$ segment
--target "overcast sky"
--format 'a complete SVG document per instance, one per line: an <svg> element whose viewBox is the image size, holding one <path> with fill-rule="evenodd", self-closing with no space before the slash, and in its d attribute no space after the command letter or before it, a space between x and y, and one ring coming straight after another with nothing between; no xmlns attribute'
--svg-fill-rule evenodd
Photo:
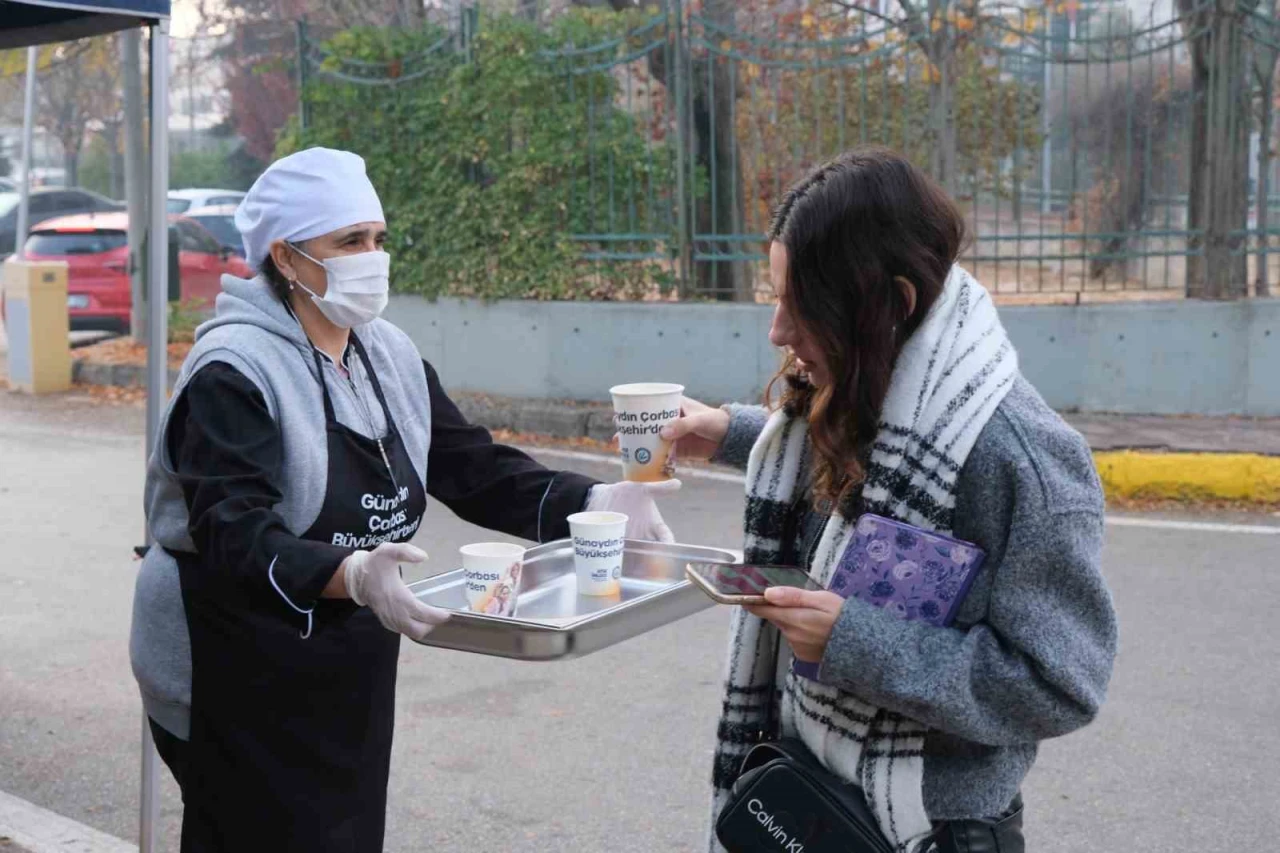
<svg viewBox="0 0 1280 853"><path fill-rule="evenodd" d="M190 36L196 31L199 21L194 0L172 0L171 13L171 34L176 37L182 38ZM213 0L205 6L222 6L218 0Z"/></svg>

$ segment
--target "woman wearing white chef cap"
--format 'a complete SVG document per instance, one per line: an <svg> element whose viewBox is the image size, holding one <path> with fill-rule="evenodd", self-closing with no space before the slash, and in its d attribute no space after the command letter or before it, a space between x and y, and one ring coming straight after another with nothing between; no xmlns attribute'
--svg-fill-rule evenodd
<svg viewBox="0 0 1280 853"><path fill-rule="evenodd" d="M551 471L464 420L406 334L379 317L387 302L389 263L382 206L358 155L316 147L276 161L254 184L235 215L249 260L261 273L251 281L225 276L214 318L199 328L150 459L146 487L147 522L157 545L145 557L135 593L131 656L158 748L183 790L182 851L376 851L382 849L399 635L420 639L447 617L413 597L401 576L401 564L422 562L427 555L407 543L418 531L429 494L468 521L538 542L568 536L567 516L584 508L621 510L630 516L629 537L671 540L646 487L630 483L604 485L577 474Z"/></svg>

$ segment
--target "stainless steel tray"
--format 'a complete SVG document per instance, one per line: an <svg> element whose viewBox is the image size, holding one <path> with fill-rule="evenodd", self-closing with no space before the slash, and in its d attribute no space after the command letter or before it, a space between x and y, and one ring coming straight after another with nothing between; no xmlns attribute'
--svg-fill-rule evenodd
<svg viewBox="0 0 1280 853"><path fill-rule="evenodd" d="M738 557L729 551L680 544L670 545L632 540L625 541L620 595L609 597L578 596L571 539L537 545L526 552L515 617L505 618L468 611L461 570L448 572L410 585L410 589L425 603L454 611L451 619L431 632L421 643L431 646L523 660L553 660L580 657L683 618L714 604L686 578L685 567L688 562L737 563Z"/></svg>

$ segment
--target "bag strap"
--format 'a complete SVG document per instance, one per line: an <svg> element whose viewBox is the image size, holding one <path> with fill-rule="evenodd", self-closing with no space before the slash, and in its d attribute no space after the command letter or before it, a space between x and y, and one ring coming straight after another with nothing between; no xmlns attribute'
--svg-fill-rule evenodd
<svg viewBox="0 0 1280 853"><path fill-rule="evenodd" d="M816 765L819 770L825 771L800 740L792 738L784 738L779 740L762 743L753 747L744 759L741 771L741 776L774 760L782 759L789 760L803 765L807 768Z"/></svg>

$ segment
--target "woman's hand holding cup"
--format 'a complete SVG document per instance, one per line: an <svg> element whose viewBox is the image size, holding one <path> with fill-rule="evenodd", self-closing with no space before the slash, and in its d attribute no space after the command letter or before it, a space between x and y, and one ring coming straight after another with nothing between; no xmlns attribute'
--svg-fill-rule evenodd
<svg viewBox="0 0 1280 853"><path fill-rule="evenodd" d="M730 420L728 412L718 408L714 408L684 396L681 400L681 416L662 430L661 438L676 444L678 457L709 460L717 453L727 434Z"/></svg>

